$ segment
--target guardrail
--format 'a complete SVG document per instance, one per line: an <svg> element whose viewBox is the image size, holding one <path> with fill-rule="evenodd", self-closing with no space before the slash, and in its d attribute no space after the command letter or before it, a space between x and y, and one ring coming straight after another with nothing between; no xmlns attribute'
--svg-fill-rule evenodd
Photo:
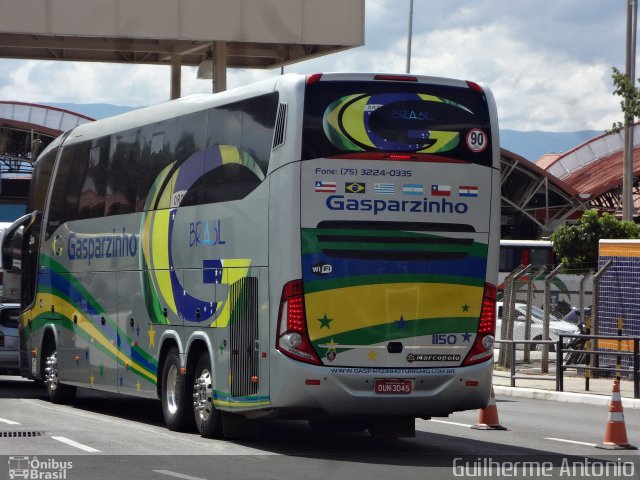
<svg viewBox="0 0 640 480"><path fill-rule="evenodd" d="M562 359L561 363L556 367L556 374L558 391L563 391L564 381L564 371L571 368L585 371L585 390L589 392L589 380L593 371L614 373L619 379L622 374L627 374L633 378L634 398L640 398L640 336L602 335L570 334L572 335L559 335L558 345L562 347L558 349L557 359ZM591 340L610 340L618 342L618 350L604 350L589 347ZM598 360L601 355L616 356L616 362L615 367L606 367L600 366ZM574 345L580 343L586 346L581 348L570 348L563 345L566 338L575 339ZM633 346L632 351L622 351L621 342L632 342ZM622 367L622 360L624 357L631 358L630 367ZM567 352L567 360L573 360L565 363L564 357ZM581 358L586 361L576 361Z"/></svg>
<svg viewBox="0 0 640 480"><path fill-rule="evenodd" d="M531 376L516 375L516 344L541 344L554 345L556 353L556 372L555 377L536 377L536 380L547 380L556 382L556 391L564 391L564 373L568 368L585 371L585 390L589 392L589 381L592 376L591 372L603 372L614 373L618 377L624 374L632 377L633 381L634 398L640 399L640 336L594 335L573 334L569 335L559 335L559 340L496 340L496 343L509 345L510 363L510 386L515 388L517 379L531 379ZM593 340L612 340L618 342L633 342L633 351L623 351L618 343L618 350L600 350L593 348L575 348L575 346L586 345ZM607 367L599 366L597 360L601 355L616 356L616 367ZM622 359L626 357L631 358L631 366L622 368ZM574 347L568 347L567 339L574 339L568 344Z"/></svg>
<svg viewBox="0 0 640 480"><path fill-rule="evenodd" d="M516 379L530 379L530 376L517 376L515 367L516 365L516 350L515 346L518 344L533 344L537 345L542 344L555 345L556 351L558 353L559 341L549 340L495 340L495 343L505 344L511 347L507 349L510 356L510 387L516 387ZM556 390L558 390L558 379L556 374L556 379L549 377L539 377L538 380L543 380L556 381ZM561 356L562 355L556 355L556 364ZM557 365L556 366L556 371L558 370Z"/></svg>

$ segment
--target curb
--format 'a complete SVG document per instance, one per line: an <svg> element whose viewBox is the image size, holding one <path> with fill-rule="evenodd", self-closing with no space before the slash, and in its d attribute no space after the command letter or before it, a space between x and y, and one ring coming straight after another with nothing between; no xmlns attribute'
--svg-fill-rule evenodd
<svg viewBox="0 0 640 480"><path fill-rule="evenodd" d="M562 392L538 389L530 388L501 386L494 385L495 394L505 397L522 398L542 400L546 400L564 403L569 403L584 404L600 406L608 406L610 402L610 396L588 394L584 394L569 392ZM640 399L636 399L622 398L622 402L623 408L636 409L640 409Z"/></svg>

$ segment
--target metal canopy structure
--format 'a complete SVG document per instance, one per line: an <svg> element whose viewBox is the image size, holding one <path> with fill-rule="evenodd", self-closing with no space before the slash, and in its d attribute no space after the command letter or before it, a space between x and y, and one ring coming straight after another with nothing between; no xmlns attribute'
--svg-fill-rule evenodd
<svg viewBox="0 0 640 480"><path fill-rule="evenodd" d="M505 149L501 149L501 231L501 238L537 238L549 236L553 231L567 222L580 216L588 207L577 191L535 164Z"/></svg>
<svg viewBox="0 0 640 480"><path fill-rule="evenodd" d="M109 62L117 63L170 65L172 69L172 99L179 88L180 65L196 66L208 58L212 60L220 78L228 67L249 68L271 68L335 52L364 44L364 0L80 0L0 0L0 58ZM216 90L222 90L226 84L223 80Z"/></svg>

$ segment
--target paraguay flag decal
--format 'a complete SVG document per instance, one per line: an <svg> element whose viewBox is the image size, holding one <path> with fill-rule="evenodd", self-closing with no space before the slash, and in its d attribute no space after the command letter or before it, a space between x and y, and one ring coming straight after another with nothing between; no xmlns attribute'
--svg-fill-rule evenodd
<svg viewBox="0 0 640 480"><path fill-rule="evenodd" d="M478 195L478 187L476 186L459 186L459 188L458 192L460 197L477 197Z"/></svg>

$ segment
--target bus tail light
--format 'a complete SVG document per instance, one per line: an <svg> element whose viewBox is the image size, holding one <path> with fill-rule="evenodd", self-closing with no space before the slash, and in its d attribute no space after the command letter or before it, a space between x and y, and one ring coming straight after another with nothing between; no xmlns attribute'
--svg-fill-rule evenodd
<svg viewBox="0 0 640 480"><path fill-rule="evenodd" d="M495 311L496 301L496 286L486 283L485 285L479 322L477 334L474 343L471 348L464 361L463 366L473 365L485 361L493 356L493 350L495 341L496 309Z"/></svg>
<svg viewBox="0 0 640 480"><path fill-rule="evenodd" d="M310 342L307 329L302 280L298 279L287 283L283 288L280 305L279 314L278 334L277 339L276 348L284 354L289 357L296 360L317 365L322 365Z"/></svg>
<svg viewBox="0 0 640 480"><path fill-rule="evenodd" d="M465 82L467 83L468 87L482 94L484 94L484 89L478 84L474 82L469 81Z"/></svg>

